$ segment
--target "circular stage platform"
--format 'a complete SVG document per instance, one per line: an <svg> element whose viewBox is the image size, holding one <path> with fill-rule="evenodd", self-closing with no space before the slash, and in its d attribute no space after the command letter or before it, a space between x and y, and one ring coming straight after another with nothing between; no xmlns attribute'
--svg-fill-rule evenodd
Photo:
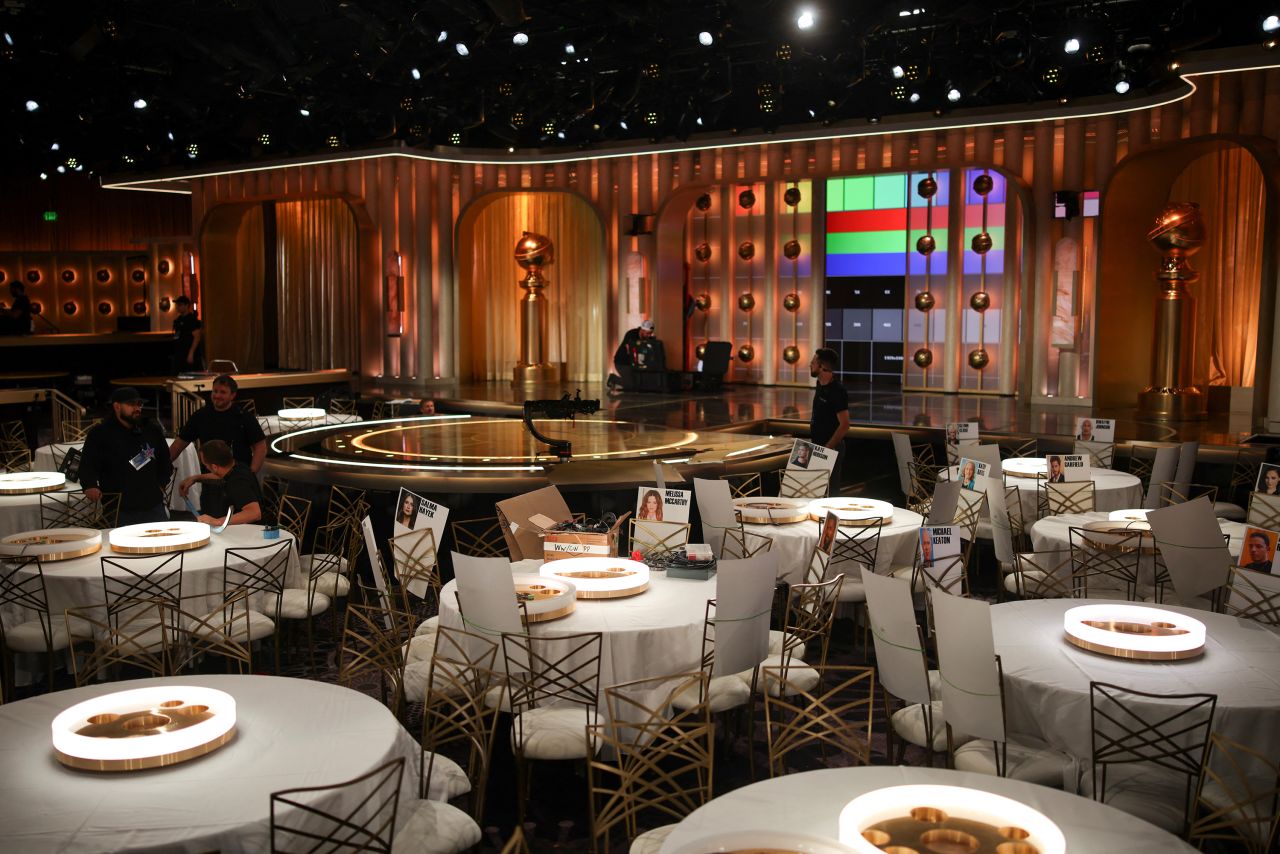
<svg viewBox="0 0 1280 854"><path fill-rule="evenodd" d="M770 470L784 465L793 439L712 431L676 430L630 422L586 417L570 420L535 419L535 425L545 436L572 442L572 460L560 463L547 447L528 433L520 419L464 415L446 415L361 422L304 429L272 438L266 472L288 479L392 490L419 480L421 488L436 492L519 493L550 484L573 490L654 482L653 460L675 467L686 479Z"/></svg>

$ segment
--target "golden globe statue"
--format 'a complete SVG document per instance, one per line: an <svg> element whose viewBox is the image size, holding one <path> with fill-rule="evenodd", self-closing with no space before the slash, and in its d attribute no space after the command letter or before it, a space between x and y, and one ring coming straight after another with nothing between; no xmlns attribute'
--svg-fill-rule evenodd
<svg viewBox="0 0 1280 854"><path fill-rule="evenodd" d="M1206 409L1206 396L1194 385L1195 317L1195 300L1185 286L1199 280L1199 274L1190 266L1189 258L1201 248L1207 236L1198 204L1189 202L1169 203L1161 212L1146 237L1163 256L1156 278L1161 290L1157 297L1151 386L1139 393L1139 411L1144 415L1160 419L1179 420L1204 418Z"/></svg>
<svg viewBox="0 0 1280 854"><path fill-rule="evenodd" d="M513 386L529 386L559 382L561 378L560 366L545 361L545 343L547 336L547 298L542 292L549 282L541 276L542 268L554 262L554 247L549 237L525 231L517 243L514 252L515 261L527 274L518 285L526 292L520 302L520 358L513 371Z"/></svg>

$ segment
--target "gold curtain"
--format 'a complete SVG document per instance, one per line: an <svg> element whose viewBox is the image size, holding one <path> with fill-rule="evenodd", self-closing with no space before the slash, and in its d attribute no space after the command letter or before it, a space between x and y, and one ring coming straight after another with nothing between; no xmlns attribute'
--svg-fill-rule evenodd
<svg viewBox="0 0 1280 854"><path fill-rule="evenodd" d="M206 359L231 359L242 371L263 369L263 332L262 312L265 277L263 210L259 203L247 208L225 206L212 211L206 223L200 248L202 296L201 315L205 323L206 341Z"/></svg>
<svg viewBox="0 0 1280 854"><path fill-rule="evenodd" d="M1265 196L1261 169L1250 153L1233 145L1194 160L1174 182L1169 197L1171 201L1183 200L1199 202L1207 230L1207 239L1201 251L1190 260L1201 275L1200 282L1191 288L1196 297L1198 326L1197 365L1208 365L1208 384L1250 387L1254 385L1262 269L1262 249L1265 230Z"/></svg>
<svg viewBox="0 0 1280 854"><path fill-rule="evenodd" d="M517 286L524 273L514 262L513 249L524 230L548 236L555 246L555 261L542 272L550 284L544 291L548 299L548 361L565 363L567 381L602 380L612 353L605 351L606 303L604 233L598 217L585 201L563 192L516 192L502 195L465 220L459 233L461 327L462 331L460 375L480 380L510 380L519 354L518 302L525 292Z"/></svg>
<svg viewBox="0 0 1280 854"><path fill-rule="evenodd" d="M358 228L346 203L337 199L314 199L291 202L279 202L275 204L277 239L276 254L279 315L279 352L281 368L311 370L354 367L358 358L356 286L358 279Z"/></svg>

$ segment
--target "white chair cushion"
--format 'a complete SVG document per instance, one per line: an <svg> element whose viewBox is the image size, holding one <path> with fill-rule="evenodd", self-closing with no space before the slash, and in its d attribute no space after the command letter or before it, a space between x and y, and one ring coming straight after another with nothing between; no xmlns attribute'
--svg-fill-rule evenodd
<svg viewBox="0 0 1280 854"><path fill-rule="evenodd" d="M1075 760L1068 755L1030 737L1020 737L1006 741L1006 777L1073 792L1078 788L1079 769ZM994 742L975 739L956 748L954 758L954 768L959 770L996 775L996 758Z"/></svg>
<svg viewBox="0 0 1280 854"><path fill-rule="evenodd" d="M594 709L585 710L580 706L555 706L525 710L512 720L512 743L527 759L557 760L587 758L599 749L599 742L588 743L585 725L598 723L598 715Z"/></svg>
<svg viewBox="0 0 1280 854"><path fill-rule="evenodd" d="M1184 822L1185 776L1136 764L1131 766L1113 765L1107 769L1104 803L1133 815L1176 835L1181 834ZM1092 774L1086 772L1083 776L1082 787L1086 796L1093 797Z"/></svg>
<svg viewBox="0 0 1280 854"><path fill-rule="evenodd" d="M436 753L434 760L431 764L431 773L427 790L429 799L447 801L472 791L472 784L465 770L449 757ZM429 758L424 755L423 762L430 762Z"/></svg>
<svg viewBox="0 0 1280 854"><path fill-rule="evenodd" d="M345 558L318 554L316 555L302 555L300 559L303 575L309 577L312 570L313 560L320 559L326 564L334 567L332 571L316 580L316 590L331 598L344 597L348 595L350 588L350 581L346 575L347 563Z"/></svg>
<svg viewBox="0 0 1280 854"><path fill-rule="evenodd" d="M819 675L816 670L808 666L797 656L792 656L786 675L788 694L800 691L811 691L819 682ZM781 656L772 654L760 664L760 673L756 688L768 689L770 696L778 697L780 685L776 673L766 673L764 667L781 667L783 663ZM751 683L751 671L735 675L749 687Z"/></svg>
<svg viewBox="0 0 1280 854"><path fill-rule="evenodd" d="M993 540L993 535L992 524L989 518L980 518L977 524L975 538L981 540Z"/></svg>
<svg viewBox="0 0 1280 854"><path fill-rule="evenodd" d="M47 647L42 622L38 619L30 620L5 629L5 644L11 651L26 653L43 653L50 649L59 650L68 647L68 635L64 617L54 617L50 616L50 645Z"/></svg>
<svg viewBox="0 0 1280 854"><path fill-rule="evenodd" d="M419 636L427 634L433 634L438 632L439 624L439 615L426 618L416 629L414 635Z"/></svg>
<svg viewBox="0 0 1280 854"><path fill-rule="evenodd" d="M932 746L927 739L924 706L920 704L910 704L893 713L891 721L895 734L909 743L937 752L946 751L947 745L945 723L942 713L942 705L940 701L933 701L930 705L932 712Z"/></svg>
<svg viewBox="0 0 1280 854"><path fill-rule="evenodd" d="M330 598L322 593L317 592L311 602L312 607L308 608L308 591L304 589L292 588L284 588L281 599L280 617L290 619L301 619L325 612L329 607L331 602Z"/></svg>
<svg viewBox="0 0 1280 854"><path fill-rule="evenodd" d="M437 637L435 633L417 634L406 643L406 663L410 664L421 661L430 661L435 651Z"/></svg>
<svg viewBox="0 0 1280 854"><path fill-rule="evenodd" d="M242 643L246 641L261 639L273 635L276 629L274 621L259 611L250 609L248 613L248 636L245 638L243 630L246 622L241 618L236 618L232 624L232 638L236 641ZM196 633L203 638L211 637L215 632L203 630ZM211 617L210 624L214 623ZM221 631L216 633L221 635Z"/></svg>
<svg viewBox="0 0 1280 854"><path fill-rule="evenodd" d="M403 678L403 688L406 700L416 703L425 702L427 698L428 680L432 672L432 658L417 659L406 665ZM450 664L446 661L438 661L435 669L436 681L435 690L440 693L459 696L462 692L455 682L449 681L447 674ZM486 695L486 707L492 708ZM502 690L501 685L491 691ZM458 674L455 669L452 674Z"/></svg>
<svg viewBox="0 0 1280 854"><path fill-rule="evenodd" d="M866 596L863 584L860 579L851 576L847 573L840 587L837 601L841 603L860 603L866 601Z"/></svg>
<svg viewBox="0 0 1280 854"><path fill-rule="evenodd" d="M783 631L776 630L770 630L768 652L769 655L781 655L787 638Z"/></svg>
<svg viewBox="0 0 1280 854"><path fill-rule="evenodd" d="M737 674L709 679L707 697L709 710L714 714L744 705L750 700L750 689L749 684L750 672L748 672L748 681L744 682ZM698 703L698 692L696 686L691 685L671 699L673 706L678 709L689 709Z"/></svg>
<svg viewBox="0 0 1280 854"><path fill-rule="evenodd" d="M629 849L629 854L658 854L664 842L677 825L673 823L655 828L641 833L633 840Z"/></svg>
<svg viewBox="0 0 1280 854"><path fill-rule="evenodd" d="M893 577L910 582L915 569L911 566L893 568L890 574ZM917 578L913 588L913 592L918 593L924 593L923 573Z"/></svg>
<svg viewBox="0 0 1280 854"><path fill-rule="evenodd" d="M461 810L447 803L431 800L415 800L409 807L407 819L395 836L392 847L393 854L459 854L472 848L482 840L482 830L473 818Z"/></svg>
<svg viewBox="0 0 1280 854"><path fill-rule="evenodd" d="M1237 504L1230 502L1219 501L1213 503L1213 509L1216 517L1231 521L1242 522L1246 520L1246 509Z"/></svg>

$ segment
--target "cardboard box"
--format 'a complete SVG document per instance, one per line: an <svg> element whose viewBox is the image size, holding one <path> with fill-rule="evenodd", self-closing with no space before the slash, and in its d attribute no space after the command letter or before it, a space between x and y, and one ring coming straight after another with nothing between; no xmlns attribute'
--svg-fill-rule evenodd
<svg viewBox="0 0 1280 854"><path fill-rule="evenodd" d="M543 558L543 546L542 535L545 528L554 523L571 519L572 515L559 490L554 485L497 502L496 510L512 561Z"/></svg>
<svg viewBox="0 0 1280 854"><path fill-rule="evenodd" d="M630 515L629 511L618 518L607 533L584 533L568 531L544 533L543 542L543 550L541 556L545 561L579 557L618 557L618 546L620 529Z"/></svg>

